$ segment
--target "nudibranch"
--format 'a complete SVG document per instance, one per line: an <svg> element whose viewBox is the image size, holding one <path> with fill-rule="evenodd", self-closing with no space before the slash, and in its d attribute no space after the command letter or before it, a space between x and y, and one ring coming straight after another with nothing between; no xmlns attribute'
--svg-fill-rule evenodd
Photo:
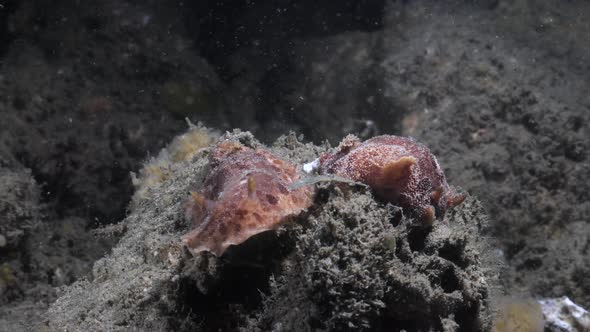
<svg viewBox="0 0 590 332"><path fill-rule="evenodd" d="M388 135L378 136L362 142L354 136L349 135L340 144L334 153L328 153L320 156L319 163L320 174L333 174L366 184L371 187L376 197L380 199L401 207L405 213L429 225L433 223L436 218L443 218L446 210L460 204L465 198L465 194L460 194L447 183L445 176L435 157L426 146L411 138Z"/></svg>
<svg viewBox="0 0 590 332"><path fill-rule="evenodd" d="M186 210L186 217L194 223L195 228L181 238L184 243L194 254L204 251L210 251L219 257L231 245L236 245L259 233L276 228L291 217L301 212L312 204L312 190L309 186L291 190L290 185L299 178L296 166L275 156L263 149L254 149L232 141L222 141L213 148L210 157L210 171L205 179L199 192L191 191Z"/></svg>

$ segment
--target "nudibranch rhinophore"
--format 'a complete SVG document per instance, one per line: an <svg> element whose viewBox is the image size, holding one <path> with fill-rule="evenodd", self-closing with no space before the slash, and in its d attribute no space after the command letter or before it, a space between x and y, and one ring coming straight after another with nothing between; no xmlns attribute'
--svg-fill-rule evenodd
<svg viewBox="0 0 590 332"><path fill-rule="evenodd" d="M435 157L426 146L411 138L388 135L378 136L362 142L354 136L349 135L340 144L334 153L320 156L320 172L326 174L335 174L356 181L364 183L371 187L377 198L402 207L405 213L428 225L432 224L437 217L442 219L447 209L458 205L465 199L465 195L457 193L455 189L449 186L442 170Z"/></svg>
<svg viewBox="0 0 590 332"><path fill-rule="evenodd" d="M312 189L308 186L290 190L290 185L299 179L297 168L292 164L276 157L266 150L249 148L237 142L229 141L222 141L213 148L210 157L210 171L204 181L200 192L191 191L186 210L186 217L194 223L195 228L181 238L184 243L194 254L204 251L209 251L219 256L231 245L236 245L259 233L276 228L292 216L301 212L312 204Z"/></svg>

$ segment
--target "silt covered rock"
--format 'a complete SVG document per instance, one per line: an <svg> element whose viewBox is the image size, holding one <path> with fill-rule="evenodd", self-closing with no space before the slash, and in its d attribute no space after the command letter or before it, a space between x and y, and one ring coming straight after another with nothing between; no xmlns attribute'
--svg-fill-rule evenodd
<svg viewBox="0 0 590 332"><path fill-rule="evenodd" d="M192 331L241 330L245 331L380 330L394 331L409 330L486 331L489 327L489 298L495 273L481 233L487 219L477 199L469 198L430 227L418 226L411 218L405 217L401 208L375 200L369 189L352 183L312 182L316 187L313 204L277 229L257 234L238 245L231 246L219 257L207 251L191 254L180 239L193 225L184 217L190 190L198 189L211 169L210 160L211 147L205 147L187 159L166 164L167 178L149 185L148 195L137 197L128 216L119 228L123 233L120 242L111 253L95 264L92 277L69 286L49 310L43 328L47 330L119 331L133 329ZM317 158L326 148L302 143L292 134L279 139L268 151L296 165ZM254 149L263 147L251 134L235 131L219 138Z"/></svg>

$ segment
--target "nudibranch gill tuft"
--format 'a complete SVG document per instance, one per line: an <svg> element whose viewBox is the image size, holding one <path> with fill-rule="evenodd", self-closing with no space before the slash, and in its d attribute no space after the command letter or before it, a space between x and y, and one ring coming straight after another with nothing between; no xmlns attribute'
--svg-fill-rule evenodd
<svg viewBox="0 0 590 332"><path fill-rule="evenodd" d="M388 135L378 136L362 142L350 134L341 143L334 153L320 156L320 172L326 174L334 174L364 183L370 186L378 198L399 206L403 208L404 212L426 224L431 225L436 218L443 218L446 210L459 204L465 199L465 195L457 193L455 189L449 186L444 174L435 157L426 146L411 138Z"/></svg>
<svg viewBox="0 0 590 332"><path fill-rule="evenodd" d="M285 222L287 218L301 212L312 204L312 190L309 186L290 190L290 185L299 179L298 171L294 165L275 156L263 149L253 149L232 141L222 141L213 148L210 157L210 171L199 192L191 191L186 210L186 217L194 223L195 227L192 231L182 237L182 241L194 254L204 251L209 251L219 256L231 245L240 244L256 234L273 229Z"/></svg>

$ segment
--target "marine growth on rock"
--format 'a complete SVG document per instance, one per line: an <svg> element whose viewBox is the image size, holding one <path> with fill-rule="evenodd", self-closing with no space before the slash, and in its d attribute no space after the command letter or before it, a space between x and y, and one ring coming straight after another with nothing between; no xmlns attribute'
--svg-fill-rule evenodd
<svg viewBox="0 0 590 332"><path fill-rule="evenodd" d="M308 186L290 190L290 184L299 179L296 166L275 156L263 149L252 149L237 142L225 140L218 143L212 150L210 160L210 170L199 192L193 191L187 205L186 215L194 224L195 228L181 239L193 253L209 251L219 256L231 245L240 244L256 234L276 228L291 216L296 215L312 204L312 189Z"/></svg>
<svg viewBox="0 0 590 332"><path fill-rule="evenodd" d="M465 199L465 195L457 193L455 189L449 186L442 170L435 157L426 146L411 138L388 135L378 136L362 142L357 137L349 135L340 144L334 153L326 153L320 157L320 172L326 174L333 174L369 185L379 199L390 202L403 208L404 212L426 224L432 224L436 218L443 218L447 209L459 204Z"/></svg>

